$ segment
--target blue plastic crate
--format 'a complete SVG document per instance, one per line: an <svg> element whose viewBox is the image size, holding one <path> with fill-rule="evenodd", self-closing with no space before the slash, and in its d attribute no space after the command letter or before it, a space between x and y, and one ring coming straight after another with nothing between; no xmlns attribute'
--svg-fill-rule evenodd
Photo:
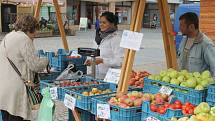
<svg viewBox="0 0 215 121"><path fill-rule="evenodd" d="M2 119L2 115L0 110L0 121L4 121Z"/></svg>
<svg viewBox="0 0 215 121"><path fill-rule="evenodd" d="M61 96L59 97L62 97L62 101L61 99L62 102L65 96L65 94L68 94L76 98L76 107L80 108L81 109L90 111L92 108L91 106L92 102L92 98L97 97L95 96L99 96L99 95L87 96L82 95L82 92L87 91L89 92L92 88L96 88L100 90L110 89L112 92L110 93L114 93L115 92L117 88L107 83L103 84L95 85L84 86L76 87L68 87L62 88L61 92L60 93ZM101 95L105 95L106 94L101 94Z"/></svg>
<svg viewBox="0 0 215 121"><path fill-rule="evenodd" d="M142 105L142 110L143 112L149 114L146 116L152 116L157 118L160 119L165 120L163 121L171 119L172 117L176 117L179 118L183 117L183 114L181 109L177 109L175 110L171 109L167 109L165 114L160 114L156 112L152 112L150 109L150 102L148 101L144 101Z"/></svg>
<svg viewBox="0 0 215 121"><path fill-rule="evenodd" d="M122 108L118 106L110 105L110 111L111 119L109 120L116 121L139 121L141 120L141 116L142 112L141 107ZM110 95L99 96L92 99L93 100L92 103L92 108L91 113L96 115L97 113L97 104L107 104L109 99L110 99L110 98L115 96L115 94L108 94Z"/></svg>
<svg viewBox="0 0 215 121"><path fill-rule="evenodd" d="M161 86L166 86L172 88L173 90L172 94L176 96L178 99L184 103L188 101L193 104L196 105L200 104L201 102L205 102L206 100L207 93L207 89L201 90L196 90L189 88L179 86L163 82L157 80L153 80L146 78L144 80L144 89L143 89L145 93L154 93L152 94L158 93L159 89L160 91Z"/></svg>
<svg viewBox="0 0 215 121"><path fill-rule="evenodd" d="M215 93L209 92L208 91L207 99L206 100L209 105L214 106L215 106Z"/></svg>
<svg viewBox="0 0 215 121"><path fill-rule="evenodd" d="M212 84L208 86L208 93L215 93L215 84Z"/></svg>
<svg viewBox="0 0 215 121"><path fill-rule="evenodd" d="M60 72L53 72L49 73L39 73L39 80L54 80L62 73Z"/></svg>
<svg viewBox="0 0 215 121"><path fill-rule="evenodd" d="M81 121L95 121L95 115L94 115L87 111L79 109L80 108L76 108L78 113L80 114ZM69 108L68 113L68 121L75 121L74 117L71 110Z"/></svg>

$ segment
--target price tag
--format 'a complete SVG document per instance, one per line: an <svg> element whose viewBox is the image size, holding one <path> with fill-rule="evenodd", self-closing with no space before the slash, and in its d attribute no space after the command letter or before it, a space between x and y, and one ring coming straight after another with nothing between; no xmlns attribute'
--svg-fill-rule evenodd
<svg viewBox="0 0 215 121"><path fill-rule="evenodd" d="M97 117L100 118L106 119L110 119L110 105L108 104L97 104Z"/></svg>
<svg viewBox="0 0 215 121"><path fill-rule="evenodd" d="M151 116L149 117L148 117L144 120L147 121L161 121L156 118Z"/></svg>
<svg viewBox="0 0 215 121"><path fill-rule="evenodd" d="M65 106L70 109L73 110L75 109L76 100L77 99L67 94L65 94L64 103Z"/></svg>
<svg viewBox="0 0 215 121"><path fill-rule="evenodd" d="M54 88L50 88L51 99L52 98L54 100L58 99L58 96L57 87L52 87Z"/></svg>
<svg viewBox="0 0 215 121"><path fill-rule="evenodd" d="M163 94L170 95L172 93L173 89L170 88L165 86L162 86L160 90L158 91Z"/></svg>
<svg viewBox="0 0 215 121"><path fill-rule="evenodd" d="M142 38L143 40L143 33L140 33L127 30L124 30L122 35L121 44L120 42L120 47L126 48L138 51L140 49Z"/></svg>
<svg viewBox="0 0 215 121"><path fill-rule="evenodd" d="M117 84L119 82L121 70L120 69L116 69L110 68L109 69L104 79L105 82L108 82Z"/></svg>

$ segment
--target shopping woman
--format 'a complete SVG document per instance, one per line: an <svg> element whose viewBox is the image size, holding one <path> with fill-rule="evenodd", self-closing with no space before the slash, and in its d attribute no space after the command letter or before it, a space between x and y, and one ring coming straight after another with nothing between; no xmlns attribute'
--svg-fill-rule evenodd
<svg viewBox="0 0 215 121"><path fill-rule="evenodd" d="M0 108L3 117L3 121L24 121L31 120L31 105L28 99L29 99L27 94L26 87L23 80L34 81L35 73L44 70L48 64L48 60L40 58L35 55L35 50L33 42L34 37L39 27L39 25L37 21L34 17L30 16L25 16L17 20L15 24L15 30L7 34L4 38L0 45L0 84ZM21 74L21 78L19 75L11 65L7 57L12 61Z"/></svg>
<svg viewBox="0 0 215 121"><path fill-rule="evenodd" d="M96 47L100 49L100 57L98 57L96 58L97 70L96 77L103 80L109 68L121 68L122 62L123 61L124 49L120 47L121 35L121 33L117 30L118 18L118 17L111 12L104 12L100 17L100 30L98 31L96 31L96 35L95 39ZM86 64L90 66L92 62L88 60Z"/></svg>

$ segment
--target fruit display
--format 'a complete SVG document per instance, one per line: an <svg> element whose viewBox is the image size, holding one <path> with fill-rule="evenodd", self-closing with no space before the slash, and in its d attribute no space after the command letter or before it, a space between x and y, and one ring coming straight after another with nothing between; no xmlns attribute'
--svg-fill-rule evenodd
<svg viewBox="0 0 215 121"><path fill-rule="evenodd" d="M141 92L136 91L132 91L132 92L127 93L129 94L124 94L120 93L115 96L117 97L111 97L109 101L108 102L109 104L118 106L122 108L138 107L140 107L142 105L143 99L142 100L143 93Z"/></svg>
<svg viewBox="0 0 215 121"><path fill-rule="evenodd" d="M131 75L130 73L130 78L128 82L130 86L138 87L139 88L143 88L144 84L144 79L143 78L148 76L151 74L146 71L140 71L138 72L132 71Z"/></svg>
<svg viewBox="0 0 215 121"><path fill-rule="evenodd" d="M207 70L201 73L198 72L190 73L186 70L182 70L178 72L178 71L175 70L170 68L171 69L169 69L165 71L161 71L160 74L151 75L147 78L154 80L158 80L161 81L175 85L190 88L192 88L196 90L203 90L210 84L214 84L215 82L212 77L210 72L208 71Z"/></svg>
<svg viewBox="0 0 215 121"><path fill-rule="evenodd" d="M75 86L81 86L94 85L92 84L96 85L101 83L96 81L83 82L79 82L67 80L62 80L64 81L60 81L59 84L60 87Z"/></svg>
<svg viewBox="0 0 215 121"><path fill-rule="evenodd" d="M109 89L101 90L97 89L99 88L92 88L92 90L88 92L86 91L82 92L82 95L86 96L90 96L104 94L110 93L113 91Z"/></svg>
<svg viewBox="0 0 215 121"><path fill-rule="evenodd" d="M215 107L211 107L207 104L209 103L203 102L201 103L196 107L195 107L194 111L194 115L188 116L190 117L186 116L188 117L184 117L177 119L173 117L171 120L174 121L215 121Z"/></svg>
<svg viewBox="0 0 215 121"><path fill-rule="evenodd" d="M169 96L165 94L158 93L156 94L152 94L147 93L143 94L143 100L146 101L150 101L150 109L152 112L156 112L160 114L165 114L168 108L169 109L176 110L180 109L184 115L188 115L193 114L194 110L194 108L195 106L188 102L187 102L184 104L182 104L182 102L178 100L177 100L172 103L170 103L171 101L171 96Z"/></svg>

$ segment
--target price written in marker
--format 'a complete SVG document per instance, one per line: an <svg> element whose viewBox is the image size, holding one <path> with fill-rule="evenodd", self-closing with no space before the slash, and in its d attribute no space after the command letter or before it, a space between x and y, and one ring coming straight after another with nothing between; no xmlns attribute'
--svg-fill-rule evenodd
<svg viewBox="0 0 215 121"><path fill-rule="evenodd" d="M56 87L52 87L54 88L50 88L51 99L52 98L54 100L58 99L58 91L57 93L58 88Z"/></svg>
<svg viewBox="0 0 215 121"><path fill-rule="evenodd" d="M110 105L108 104L97 104L97 117L100 118L106 119L110 119Z"/></svg>
<svg viewBox="0 0 215 121"><path fill-rule="evenodd" d="M173 89L170 88L165 86L162 86L159 91L160 93L168 95L172 95L171 94L173 90Z"/></svg>
<svg viewBox="0 0 215 121"><path fill-rule="evenodd" d="M149 117L148 117L144 120L147 121L161 121L156 118L151 116Z"/></svg>
<svg viewBox="0 0 215 121"><path fill-rule="evenodd" d="M116 69L110 68L109 69L105 77L104 81L107 82L113 83L117 84L119 82L121 70L120 69Z"/></svg>
<svg viewBox="0 0 215 121"><path fill-rule="evenodd" d="M77 99L67 94L65 94L64 103L65 106L70 109L73 110L75 109L76 100Z"/></svg>

